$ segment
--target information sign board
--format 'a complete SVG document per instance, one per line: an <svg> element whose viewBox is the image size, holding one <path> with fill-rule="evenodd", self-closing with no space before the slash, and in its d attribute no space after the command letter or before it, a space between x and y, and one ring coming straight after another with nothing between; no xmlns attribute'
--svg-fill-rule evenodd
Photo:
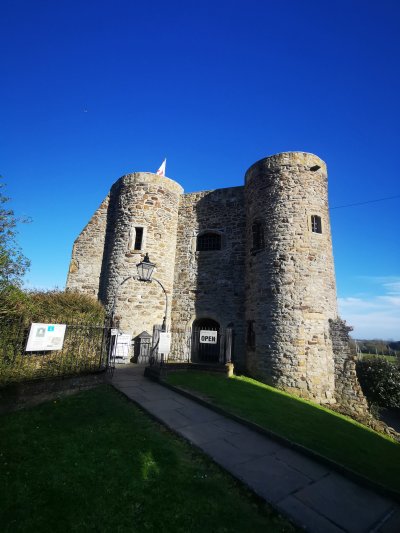
<svg viewBox="0 0 400 533"><path fill-rule="evenodd" d="M40 351L61 350L63 347L66 325L64 324L56 324L32 323L25 351Z"/></svg>
<svg viewBox="0 0 400 533"><path fill-rule="evenodd" d="M171 340L171 333L164 332L160 332L159 335L159 339L158 352L164 354L169 354L170 350Z"/></svg>
<svg viewBox="0 0 400 533"><path fill-rule="evenodd" d="M205 330L201 330L200 333L200 343L203 344L217 344L218 332L219 331Z"/></svg>

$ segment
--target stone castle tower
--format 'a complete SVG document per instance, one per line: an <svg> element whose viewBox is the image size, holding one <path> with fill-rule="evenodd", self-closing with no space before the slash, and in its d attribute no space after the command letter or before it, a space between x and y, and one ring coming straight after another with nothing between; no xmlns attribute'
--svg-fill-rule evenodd
<svg viewBox="0 0 400 533"><path fill-rule="evenodd" d="M289 152L268 157L254 164L246 173L244 186L185 194L179 184L165 177L142 172L126 175L119 179L75 242L66 287L97 296L109 311L114 307L121 320L121 329L135 336L161 323L164 315L164 296L158 285L130 279L121 285L123 280L136 272L136 267L146 252L157 265L156 277L164 286L171 303L166 322L172 334L171 360L225 362L228 350L236 366L263 381L323 403L334 402L335 384L335 359L331 323L337 319L336 292L327 193L327 175L325 163L315 155L299 152ZM199 344L196 334L200 329L218 330L218 343L212 347Z"/></svg>

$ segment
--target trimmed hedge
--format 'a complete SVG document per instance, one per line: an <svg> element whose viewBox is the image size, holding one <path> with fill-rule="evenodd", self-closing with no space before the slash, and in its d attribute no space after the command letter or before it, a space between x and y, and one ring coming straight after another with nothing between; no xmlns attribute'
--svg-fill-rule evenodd
<svg viewBox="0 0 400 533"><path fill-rule="evenodd" d="M69 292L56 290L46 291L23 291L15 287L10 287L5 291L0 291L0 318L8 318L23 319L24 321L41 322L49 321L53 322L68 323L99 324L103 323L105 316L105 311L102 305L94 298L90 296L76 292Z"/></svg>
<svg viewBox="0 0 400 533"><path fill-rule="evenodd" d="M15 287L8 287L6 291L0 291L0 386L15 382L61 376L66 376L96 371L105 367L104 335L105 311L99 302L90 296L75 292L53 291L23 291ZM24 352L31 322L67 324L62 351Z"/></svg>
<svg viewBox="0 0 400 533"><path fill-rule="evenodd" d="M357 362L357 373L360 384L365 395L369 403L388 408L400 408L400 368L399 364L389 362L382 358L375 357L375 358L361 360Z"/></svg>

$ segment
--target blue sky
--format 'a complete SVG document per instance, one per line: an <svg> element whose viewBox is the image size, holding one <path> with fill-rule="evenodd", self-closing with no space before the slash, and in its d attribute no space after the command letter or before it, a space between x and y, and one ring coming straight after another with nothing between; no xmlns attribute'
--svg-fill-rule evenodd
<svg viewBox="0 0 400 533"><path fill-rule="evenodd" d="M72 244L115 180L128 171L155 171L167 155L167 175L180 183L187 192L243 184L244 171L258 159L279 152L296 150L312 152L323 158L328 165L331 208L400 194L398 163L400 132L400 3L396 1L275 1L269 0L153 2L124 1L3 0L1 4L0 166L15 213L32 217L33 222L20 228L19 242L33 264L25 282L30 288L64 287ZM342 316L355 327L354 336L400 339L400 297L399 198L331 211L339 303Z"/></svg>

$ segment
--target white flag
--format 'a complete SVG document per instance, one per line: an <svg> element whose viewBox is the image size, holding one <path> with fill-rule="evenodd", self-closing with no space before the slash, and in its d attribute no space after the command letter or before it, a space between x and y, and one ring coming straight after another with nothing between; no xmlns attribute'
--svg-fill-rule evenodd
<svg viewBox="0 0 400 533"><path fill-rule="evenodd" d="M164 160L159 168L156 173L156 174L161 176L165 176L166 166L166 159L164 159Z"/></svg>

